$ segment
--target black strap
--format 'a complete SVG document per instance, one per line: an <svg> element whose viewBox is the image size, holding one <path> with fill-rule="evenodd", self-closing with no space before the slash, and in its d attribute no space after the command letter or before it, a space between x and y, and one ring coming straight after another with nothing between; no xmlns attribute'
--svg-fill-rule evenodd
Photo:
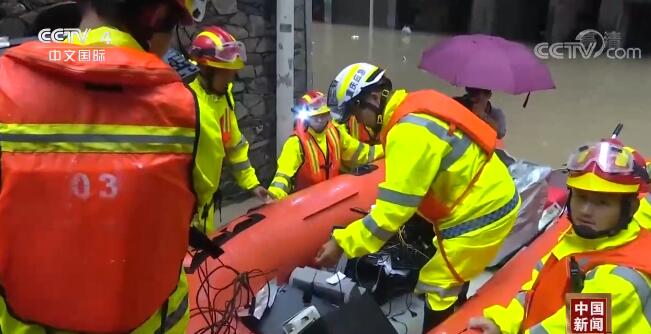
<svg viewBox="0 0 651 334"><path fill-rule="evenodd" d="M162 306L161 307L161 323L160 328L164 329L163 330L163 333L165 330L165 326L167 318L168 309L169 305L169 299L166 299Z"/></svg>
<svg viewBox="0 0 651 334"><path fill-rule="evenodd" d="M569 269L572 287L572 292L577 293L582 292L585 278L585 276L580 267L578 263L574 257L570 257L569 265Z"/></svg>

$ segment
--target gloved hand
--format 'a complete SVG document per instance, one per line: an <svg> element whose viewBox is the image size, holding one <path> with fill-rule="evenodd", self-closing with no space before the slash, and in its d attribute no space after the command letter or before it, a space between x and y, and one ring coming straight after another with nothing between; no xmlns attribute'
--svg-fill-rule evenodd
<svg viewBox="0 0 651 334"><path fill-rule="evenodd" d="M258 199L266 204L273 202L273 199L269 191L265 188L259 185L260 186L258 186L251 190L252 192Z"/></svg>
<svg viewBox="0 0 651 334"><path fill-rule="evenodd" d="M483 334L498 334L502 333L499 327L495 323L495 322L490 319L482 317L474 317L469 320L468 328L473 329L479 330Z"/></svg>
<svg viewBox="0 0 651 334"><path fill-rule="evenodd" d="M323 245L317 254L315 261L317 265L328 268L336 266L340 258L343 253L343 250L337 243L333 238Z"/></svg>

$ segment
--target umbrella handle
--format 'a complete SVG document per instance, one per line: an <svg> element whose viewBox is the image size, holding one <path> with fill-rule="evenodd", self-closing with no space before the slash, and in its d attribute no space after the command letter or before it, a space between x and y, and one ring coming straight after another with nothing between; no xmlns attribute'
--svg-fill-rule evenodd
<svg viewBox="0 0 651 334"><path fill-rule="evenodd" d="M620 134L623 128L623 124L622 123L618 123L618 124L614 130L612 134L611 139L613 139L617 138Z"/></svg>

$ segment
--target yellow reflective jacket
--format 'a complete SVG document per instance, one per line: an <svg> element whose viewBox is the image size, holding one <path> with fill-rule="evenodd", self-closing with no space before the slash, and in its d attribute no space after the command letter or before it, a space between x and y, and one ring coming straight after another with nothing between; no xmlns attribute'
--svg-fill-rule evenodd
<svg viewBox="0 0 651 334"><path fill-rule="evenodd" d="M379 185L380 193L374 208L368 217L354 222L345 229L336 230L333 236L349 257L357 257L370 253L377 252L388 239L392 235L417 212L417 208L425 194L432 188L434 194L440 194L440 201L450 204L461 195L486 158L480 147L470 142L465 152L453 162L443 158L453 150L449 143L430 130L434 128L441 129L446 133L449 129L446 123L428 115L412 114L418 122L402 122L393 127L388 134L385 151L386 169L385 181ZM487 163L482 174L461 205L454 210L450 216L439 222L442 229L446 229L489 213L496 208L512 201L517 195L515 185L507 169L501 161L493 156ZM406 91L399 90L394 93L388 103L383 116L385 126L394 111L407 95ZM465 138L458 129L455 133L456 138Z"/></svg>
<svg viewBox="0 0 651 334"><path fill-rule="evenodd" d="M240 132L234 110L234 102L231 91L233 85L229 85L227 94L223 96L211 95L202 87L199 76L189 86L195 92L199 105L201 124L201 134L198 146L199 152L210 151L209 155L197 154L195 176L200 179L209 181L194 185L199 195L199 202L198 215L194 221L194 225L208 232L215 230L214 215L214 200L219 187L221 177L223 161L227 161L239 186L246 190L251 190L260 184L248 157L249 144L244 136ZM223 133L230 133L229 138L223 138Z"/></svg>
<svg viewBox="0 0 651 334"><path fill-rule="evenodd" d="M408 222L417 211L424 197L430 190L445 206L450 207L468 189L465 199L456 206L448 216L437 221L442 237L440 241L446 256L440 249L420 271L416 292L427 294L427 306L433 310L445 310L455 303L461 290L462 281L468 281L480 274L498 252L501 245L515 222L520 205L520 198L507 168L494 153L489 159L481 148L458 130L449 135L450 130L448 124L432 116L420 113L409 113L388 131L385 146L386 180L380 184L378 197L372 210L367 216L333 232L333 237L349 258L353 258L376 252ZM386 105L383 117L385 128L394 112L407 96L406 91L395 91ZM483 170L472 187L467 187L484 165ZM439 248L439 240L433 239L434 245Z"/></svg>
<svg viewBox="0 0 651 334"><path fill-rule="evenodd" d="M292 192L294 187L294 178L304 161L302 148L298 137L292 135L285 143L282 151L278 159L278 168L269 190L276 199L282 199ZM381 158L385 155L381 145L375 145L371 146L360 142L352 137L345 131L339 131L341 146L341 151L342 165L351 168L368 163ZM327 143L325 131L321 133L317 133L309 127L308 131L316 140L322 152L327 152Z"/></svg>
<svg viewBox="0 0 651 334"><path fill-rule="evenodd" d="M149 334L153 333L180 334L185 333L189 320L188 291L188 284L184 271L180 270L179 282L176 289L168 298L165 321L162 318L162 310L155 311L150 318L137 328L130 334ZM127 33L108 27L99 27L91 30L84 44L98 46L106 45L107 47L116 46L131 48L145 52L133 37ZM71 332L48 329L38 325L22 322L13 317L7 309L4 299L0 296L0 333L23 334L71 334ZM204 175L195 173L193 181L196 189L207 189L205 185L210 184L208 179ZM197 150L197 157L215 154L208 146ZM78 41L74 41L75 44L83 44ZM66 302L62 301L62 308ZM196 160L195 164L200 163Z"/></svg>
<svg viewBox="0 0 651 334"><path fill-rule="evenodd" d="M582 293L610 293L612 309L612 333L651 333L651 306L648 302L651 280L645 275L635 270L613 264L599 265L587 273ZM595 239L585 239L574 234L571 230L563 236L551 252L544 256L532 271L532 279L523 285L521 292L516 295L506 307L499 305L492 306L484 310L484 316L494 321L504 334L517 334L524 318L524 293L530 290L538 276L539 272L552 254L559 259L578 253L613 248L626 244L636 238L641 228L637 221L633 220L629 225L627 229L612 237ZM530 330L526 330L524 334L553 333L565 333L567 315L565 305L556 312Z"/></svg>

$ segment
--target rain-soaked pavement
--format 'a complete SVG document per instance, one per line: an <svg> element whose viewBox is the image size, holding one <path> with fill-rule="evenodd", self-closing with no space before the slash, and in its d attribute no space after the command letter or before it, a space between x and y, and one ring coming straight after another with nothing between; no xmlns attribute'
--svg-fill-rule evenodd
<svg viewBox="0 0 651 334"><path fill-rule="evenodd" d="M507 133L505 140L507 150L516 157L557 167L563 164L571 150L583 144L609 135L619 121L625 124L621 137L625 143L638 149L645 155L651 156L651 111L648 106L651 99L651 58L640 60L614 60L603 58L588 60L557 60L547 61L557 86L556 90L533 93L525 110L521 108L526 95L516 96L499 93L493 95L493 103L503 109L507 118ZM395 87L411 89L433 88L449 94L460 95L464 89L451 86L445 82L417 68L421 52L445 36L414 32L406 37L399 31L375 28L370 35L369 28L315 23L312 25L314 82L314 89L326 90L337 72L348 64L363 61L373 63L385 68Z"/></svg>

